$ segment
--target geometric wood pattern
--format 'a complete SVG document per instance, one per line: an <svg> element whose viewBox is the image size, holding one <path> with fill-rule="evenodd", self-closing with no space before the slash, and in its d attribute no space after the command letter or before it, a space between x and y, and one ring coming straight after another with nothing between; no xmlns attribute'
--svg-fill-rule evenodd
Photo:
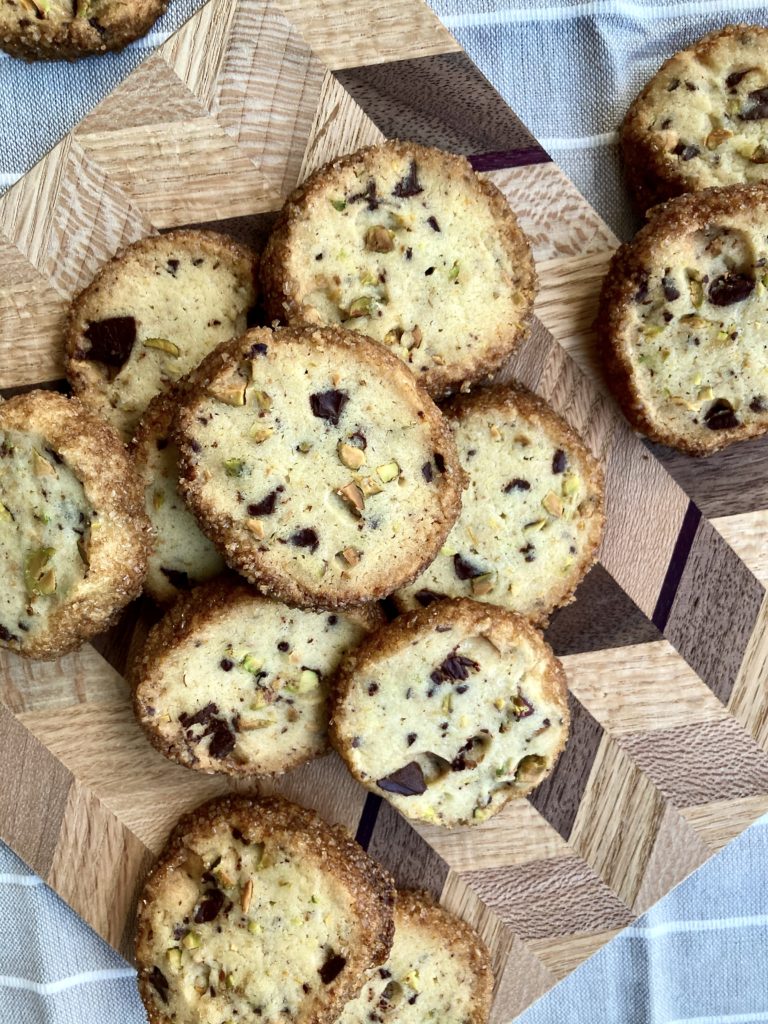
<svg viewBox="0 0 768 1024"><path fill-rule="evenodd" d="M568 673L574 731L555 772L532 796L471 831L413 827L352 780L334 754L258 787L314 806L328 819L342 823L405 884L428 886L450 907L477 925L491 947L497 976L493 1021L507 1022L768 808L768 549L768 437L697 461L644 442L632 433L610 397L595 358L591 327L600 280L617 240L488 84L425 5L415 0L393 0L382 9L339 0L211 0L0 200L0 389L6 395L34 385L61 386L61 324L69 299L122 244L182 224L214 225L259 247L289 189L327 158L395 134L464 153L505 192L532 241L541 284L533 332L503 371L547 398L585 438L606 466L607 526L599 563L580 587L575 604L557 613L547 632ZM138 602L110 634L55 663L31 663L0 653L0 835L107 940L130 956L136 889L178 815L210 795L249 786L195 774L157 755L134 722L123 674L129 650L141 644L153 611Z"/></svg>

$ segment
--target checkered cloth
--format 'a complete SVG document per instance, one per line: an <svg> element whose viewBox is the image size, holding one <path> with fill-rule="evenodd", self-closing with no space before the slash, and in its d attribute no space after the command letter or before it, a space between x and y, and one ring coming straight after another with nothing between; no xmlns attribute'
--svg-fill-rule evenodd
<svg viewBox="0 0 768 1024"><path fill-rule="evenodd" d="M768 20L765 2L740 0L723 13L719 0L590 0L542 0L535 8L520 0L431 0L432 5L480 68L618 234L629 235L633 227L618 171L615 129L627 105L664 54L670 54L710 29L734 20ZM517 1019L521 1024L768 1024L768 815ZM146 1024L131 970L0 843L0 1024ZM0 54L0 187L10 185L201 4L202 0L176 0L150 36L121 53L70 65L24 66Z"/></svg>

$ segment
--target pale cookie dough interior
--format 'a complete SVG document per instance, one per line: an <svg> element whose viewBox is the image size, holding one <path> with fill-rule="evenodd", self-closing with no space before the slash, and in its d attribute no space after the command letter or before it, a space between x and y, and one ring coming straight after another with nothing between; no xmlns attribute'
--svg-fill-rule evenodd
<svg viewBox="0 0 768 1024"><path fill-rule="evenodd" d="M70 597L74 589L88 572L88 543L91 529L97 526L97 515L87 498L80 480L40 433L3 430L0 434L0 554L2 558L4 586L0 595L0 637L5 641L24 641L24 637L46 630L50 618Z"/></svg>
<svg viewBox="0 0 768 1024"><path fill-rule="evenodd" d="M129 251L115 268L108 267L107 284L91 288L75 308L77 344L72 365L78 369L74 381L76 391L128 439L152 397L179 380L220 343L245 331L248 311L255 298L250 280L233 258L227 259L193 245L176 243L172 235L134 253Z"/></svg>
<svg viewBox="0 0 768 1024"><path fill-rule="evenodd" d="M490 969L484 964L479 967L480 954L467 948L469 941L466 926L438 908L412 894L398 895L395 913L395 937L390 955L384 966L374 970L358 996L347 1004L338 1019L337 1024L448 1024L475 1024L487 1020L492 984Z"/></svg>
<svg viewBox="0 0 768 1024"><path fill-rule="evenodd" d="M241 774L279 772L324 753L327 748L327 686L344 654L358 644L367 631L357 620L342 613L325 613L297 610L263 598L238 596L168 652L162 653L139 688L137 696L142 718L179 760L203 771Z"/></svg>
<svg viewBox="0 0 768 1024"><path fill-rule="evenodd" d="M385 147L373 158L329 171L325 187L312 192L303 215L291 223L285 271L299 289L295 297L304 318L320 323L340 323L384 343L421 378L437 367L455 382L489 368L471 364L482 357L483 346L507 338L510 349L520 324L528 316L533 276L521 232L513 244L509 238L510 224L504 224L475 177L437 157L414 156Z"/></svg>
<svg viewBox="0 0 768 1024"><path fill-rule="evenodd" d="M189 836L186 868L175 871L165 889L145 911L152 933L152 954L155 965L148 978L174 1024L226 1024L230 1021L258 1021L269 1024L287 1020L308 1020L307 1010L325 986L343 970L350 943L356 939L356 916L349 887L326 868L320 856L304 849L293 850L278 839L248 843L237 830L220 828L219 834Z"/></svg>
<svg viewBox="0 0 768 1024"><path fill-rule="evenodd" d="M642 127L659 136L668 155L679 164L679 173L685 176L695 175L697 188L744 182L760 182L768 179L768 34L765 30L749 29L724 36L701 55L685 51L672 60L659 74L649 94L642 103Z"/></svg>
<svg viewBox="0 0 768 1024"><path fill-rule="evenodd" d="M334 720L343 736L345 758L362 781L370 781L400 812L418 820L447 825L482 821L494 814L516 789L522 795L547 774L564 742L564 706L544 696L552 663L542 659L541 652L524 639L500 652L486 637L450 628L442 632L432 631L356 675L351 690L334 712Z"/></svg>
<svg viewBox="0 0 768 1024"><path fill-rule="evenodd" d="M219 375L191 412L181 414L182 450L195 478L191 486L181 483L187 494L199 487L196 512L203 519L211 509L219 522L241 524L272 584L274 577L287 577L291 600L312 594L321 605L342 593L353 594L358 601L392 589L422 565L430 546L449 526L447 492L456 490L455 471L442 456L448 442L434 408L425 416L425 397L389 378L385 368L367 364L333 346L308 348L279 333L271 343L255 343L247 381L239 369L226 376ZM242 571L233 542L234 565Z"/></svg>
<svg viewBox="0 0 768 1024"><path fill-rule="evenodd" d="M561 439L562 428L555 432L539 414L513 410L500 403L496 409L481 406L452 422L460 460L470 480L463 494L461 514L435 560L409 587L395 595L399 603L407 609L427 605L438 596L466 597L508 607L539 622L569 594L590 560L600 534L600 488L595 464L586 465L583 453Z"/></svg>
<svg viewBox="0 0 768 1024"><path fill-rule="evenodd" d="M737 223L714 223L706 229L681 233L663 243L625 316L625 344L634 365L634 384L650 415L668 432L711 440L714 432L768 421L768 243L759 224L749 225L748 211Z"/></svg>
<svg viewBox="0 0 768 1024"><path fill-rule="evenodd" d="M179 491L178 448L169 435L171 415L161 415L157 423L148 428L135 457L136 466L145 486L145 508L155 531L155 542L149 561L146 588L153 598L162 602L173 600L179 592L215 576L224 569L224 561L212 542L203 534ZM166 412L173 414L171 406Z"/></svg>

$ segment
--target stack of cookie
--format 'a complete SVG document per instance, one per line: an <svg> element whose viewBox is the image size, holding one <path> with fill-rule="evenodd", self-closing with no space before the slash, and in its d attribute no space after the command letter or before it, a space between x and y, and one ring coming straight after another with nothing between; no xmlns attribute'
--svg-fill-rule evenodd
<svg viewBox="0 0 768 1024"><path fill-rule="evenodd" d="M630 107L620 132L629 186L648 224L616 254L604 282L597 326L609 380L631 423L648 437L693 455L705 455L768 430L768 136L768 28L739 25L716 31L666 62Z"/></svg>

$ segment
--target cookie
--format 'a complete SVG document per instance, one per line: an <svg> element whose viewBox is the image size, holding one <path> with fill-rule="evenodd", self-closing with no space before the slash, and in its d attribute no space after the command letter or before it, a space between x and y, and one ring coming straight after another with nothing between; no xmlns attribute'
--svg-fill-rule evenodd
<svg viewBox="0 0 768 1024"><path fill-rule="evenodd" d="M463 494L461 514L434 562L408 587L394 595L401 610L423 607L440 597L469 597L511 609L543 626L554 609L572 600L573 591L595 560L603 525L603 475L600 467L576 433L542 400L521 387L500 386L457 399L446 411L452 423L460 461L470 480Z"/></svg>
<svg viewBox="0 0 768 1024"><path fill-rule="evenodd" d="M155 541L149 560L145 589L159 604L170 604L182 592L219 574L224 568L224 562L215 546L202 532L179 492L178 449L171 436L171 426L181 392L175 387L154 397L143 416L131 445L134 464L144 486L144 505L155 532Z"/></svg>
<svg viewBox="0 0 768 1024"><path fill-rule="evenodd" d="M346 1002L360 990L368 970L385 962L392 943L394 890L390 878L340 827L327 825L314 813L280 799L229 797L208 802L180 821L147 882L139 902L136 956L140 991L151 1024L221 1024L226 1021L284 1021L288 1024L331 1024Z"/></svg>
<svg viewBox="0 0 768 1024"><path fill-rule="evenodd" d="M266 593L300 606L337 607L382 597L413 579L437 553L458 514L463 480L451 432L442 415L403 364L380 345L340 328L255 329L211 354L195 375L177 416L182 492L207 534L217 543L227 562Z"/></svg>
<svg viewBox="0 0 768 1024"><path fill-rule="evenodd" d="M711 187L768 181L768 29L760 26L731 25L707 35L692 46L674 55L665 63L631 105L621 127L620 140L628 181L641 211L658 202L682 193Z"/></svg>
<svg viewBox="0 0 768 1024"><path fill-rule="evenodd" d="M343 656L354 648L366 634L384 621L377 605L333 613L293 609L259 595L237 578L223 577L184 595L151 631L133 673L135 681L134 709L152 744L167 757L202 772L246 775L282 772L327 752L328 686Z"/></svg>
<svg viewBox="0 0 768 1024"><path fill-rule="evenodd" d="M438 905L425 893L397 892L395 908L395 933L391 952L385 964L372 972L361 993L347 1004L336 1024L367 1024L384 1021L388 1024L423 1024L426 1020L445 1024L486 1024L490 1015L493 979L489 952L477 934L471 927Z"/></svg>
<svg viewBox="0 0 768 1024"><path fill-rule="evenodd" d="M706 455L739 440L764 433L768 427L768 190L764 186L733 186L684 195L656 209L650 223L614 256L603 284L597 326L608 378L632 425L653 439L694 455Z"/></svg>
<svg viewBox="0 0 768 1024"><path fill-rule="evenodd" d="M255 257L249 250L226 237L210 232L182 230L143 239L123 250L97 274L95 280L73 301L65 333L66 372L74 391L88 407L108 421L128 440L153 396L180 379L220 343L245 331L248 313L255 300L254 278Z"/></svg>
<svg viewBox="0 0 768 1024"><path fill-rule="evenodd" d="M523 616L489 605L463 599L440 601L423 610L406 614L372 635L344 662L333 691L330 738L355 778L377 795L383 796L408 818L445 826L477 824L497 813L510 799L527 795L550 772L566 742L569 722L565 676L561 665L539 633Z"/></svg>
<svg viewBox="0 0 768 1024"><path fill-rule="evenodd" d="M121 49L132 41L144 35L166 9L168 0L0 0L0 47L15 56L30 60L73 60L102 52Z"/></svg>
<svg viewBox="0 0 768 1024"><path fill-rule="evenodd" d="M143 510L140 484L119 439L108 426L85 410L81 403L53 392L31 391L0 404L0 561L3 583L0 599L0 645L30 658L53 659L74 649L112 623L121 609L141 592L152 531Z"/></svg>
<svg viewBox="0 0 768 1024"><path fill-rule="evenodd" d="M409 142L393 141L358 151L320 168L289 197L263 255L262 274L266 301L272 316L290 323L340 324L378 340L405 362L433 397L493 373L526 334L536 287L535 271L528 243L503 195L489 182L477 177L466 159Z"/></svg>

